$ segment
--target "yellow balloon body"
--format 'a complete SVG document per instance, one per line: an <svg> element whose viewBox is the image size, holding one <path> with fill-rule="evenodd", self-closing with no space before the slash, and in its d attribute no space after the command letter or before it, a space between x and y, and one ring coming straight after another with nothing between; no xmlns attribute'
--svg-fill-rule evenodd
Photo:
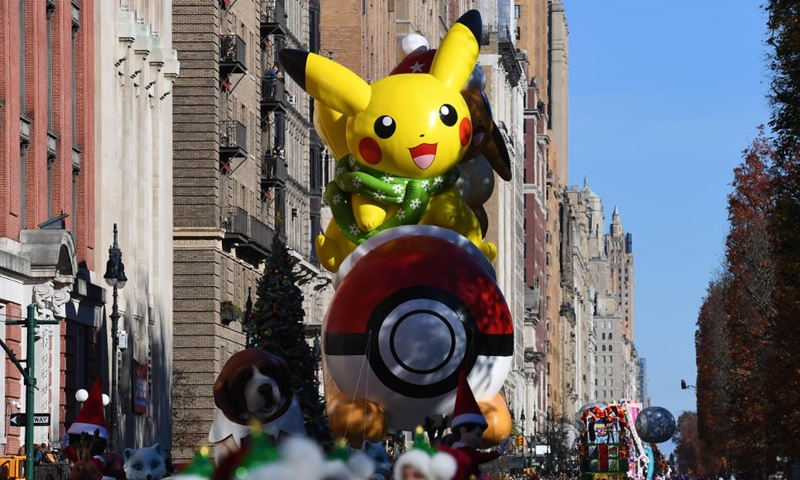
<svg viewBox="0 0 800 480"><path fill-rule="evenodd" d="M482 439L484 448L487 448L499 445L502 440L508 438L510 434L512 425L510 413L506 401L502 395L499 393L489 401L479 402L479 408L487 421L488 427L484 432Z"/></svg>
<svg viewBox="0 0 800 480"><path fill-rule="evenodd" d="M317 101L313 120L319 133L337 159L350 155L355 160L354 169L361 165L378 172L377 178L435 179L439 181L461 161L471 141L472 127L469 109L460 91L472 73L480 50L475 28L480 29L480 16L474 11L463 16L447 33L431 64L430 73L390 75L370 85L347 68L325 57L311 53L288 50L280 51L280 58L286 72ZM455 230L474 243L493 261L497 247L483 240L483 232L474 212L467 207L456 188L441 191L432 196L419 223L435 225ZM347 224L349 235L356 226L360 234L371 232L398 215L398 202L390 203L383 197L373 192L347 191L355 224ZM316 240L315 249L321 266L335 273L344 259L357 247L340 229L341 217L334 219Z"/></svg>

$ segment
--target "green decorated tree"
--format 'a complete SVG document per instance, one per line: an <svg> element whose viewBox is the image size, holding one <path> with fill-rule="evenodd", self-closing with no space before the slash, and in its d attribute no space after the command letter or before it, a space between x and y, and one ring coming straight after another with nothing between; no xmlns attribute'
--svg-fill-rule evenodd
<svg viewBox="0 0 800 480"><path fill-rule="evenodd" d="M245 329L248 335L248 347L263 349L281 357L288 365L292 374L292 384L302 410L307 433L318 442L328 446L332 440L328 424L324 402L320 395L320 386L318 378L319 359L317 349L312 349L306 339L304 322L303 293L297 285L294 271L295 259L291 257L284 242L276 235L272 243L271 252L266 258L264 273L257 286L257 298L252 312L245 320Z"/></svg>

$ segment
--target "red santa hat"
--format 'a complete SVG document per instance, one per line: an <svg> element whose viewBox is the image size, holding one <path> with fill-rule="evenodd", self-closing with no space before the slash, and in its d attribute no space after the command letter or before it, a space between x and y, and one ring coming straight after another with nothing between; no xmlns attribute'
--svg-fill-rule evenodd
<svg viewBox="0 0 800 480"><path fill-rule="evenodd" d="M477 424L482 425L485 430L489 425L480 410L470 386L466 378L466 374L463 370L460 375L453 416L453 418L450 424L453 429L465 424Z"/></svg>
<svg viewBox="0 0 800 480"><path fill-rule="evenodd" d="M100 438L108 439L108 433L104 418L104 407L102 395L102 385L101 380L99 377L95 382L89 394L88 398L84 403L75 421L70 427L66 433L78 435L85 433L92 436L97 430Z"/></svg>

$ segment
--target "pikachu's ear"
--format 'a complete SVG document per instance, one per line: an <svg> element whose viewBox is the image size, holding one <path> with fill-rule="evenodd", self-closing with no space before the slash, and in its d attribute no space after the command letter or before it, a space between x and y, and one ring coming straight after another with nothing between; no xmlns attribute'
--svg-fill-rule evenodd
<svg viewBox="0 0 800 480"><path fill-rule="evenodd" d="M482 35L482 20L480 14L477 10L470 10L460 17L447 33L436 53L429 73L444 83L449 89L460 90L469 78L478 60Z"/></svg>
<svg viewBox="0 0 800 480"><path fill-rule="evenodd" d="M279 61L285 72L304 90L315 99L335 111L351 116L365 109L369 102L371 95L371 87L356 74L345 67L322 56L300 50L284 49L279 52Z"/></svg>

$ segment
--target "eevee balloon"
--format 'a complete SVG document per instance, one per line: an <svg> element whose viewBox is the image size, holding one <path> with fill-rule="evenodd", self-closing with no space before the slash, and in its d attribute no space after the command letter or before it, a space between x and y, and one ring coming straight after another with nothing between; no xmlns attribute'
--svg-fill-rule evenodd
<svg viewBox="0 0 800 480"><path fill-rule="evenodd" d="M328 185L326 199L332 210L334 219L316 240L316 254L322 265L331 272L336 272L342 262L357 246L374 235L394 226L420 224L436 225L454 230L469 239L492 261L497 254L496 245L484 241L479 221L453 185L458 177L457 166L470 144L473 127L468 108L460 92L476 64L480 48L481 22L480 14L474 9L463 15L449 30L436 54L429 73L389 75L371 85L343 66L322 56L299 50L282 50L278 55L284 71L318 102L316 122L320 133L338 159L335 181Z"/></svg>

